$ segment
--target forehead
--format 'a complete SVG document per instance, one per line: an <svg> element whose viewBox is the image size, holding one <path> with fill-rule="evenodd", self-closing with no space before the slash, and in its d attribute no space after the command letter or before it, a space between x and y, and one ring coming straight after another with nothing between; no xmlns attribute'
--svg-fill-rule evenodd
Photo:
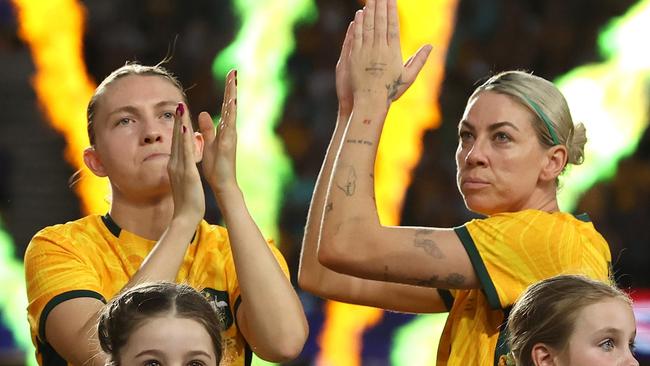
<svg viewBox="0 0 650 366"><path fill-rule="evenodd" d="M526 107L517 101L511 96L491 91L483 91L478 94L469 100L465 109L462 120L470 123L475 127L487 126L499 122L510 122L518 127L525 128L526 126L532 127L531 122L534 118L534 114Z"/></svg>
<svg viewBox="0 0 650 366"><path fill-rule="evenodd" d="M621 333L626 334L634 332L636 328L634 314L630 304L618 298L607 298L584 307L579 313L575 323L575 329L576 333L589 333L608 328L620 330Z"/></svg>
<svg viewBox="0 0 650 366"><path fill-rule="evenodd" d="M202 324L193 319L174 317L176 316L169 316L153 317L146 320L135 329L128 338L126 347L132 352L136 353L146 349L155 349L163 351L178 352L194 351L199 350L207 352L211 354L213 347L211 337Z"/></svg>
<svg viewBox="0 0 650 366"><path fill-rule="evenodd" d="M128 75L117 79L110 83L102 93L99 99L97 113L103 112L108 113L113 110L119 108L129 105L138 107L143 106L153 105L161 101L171 100L181 102L183 98L181 91L170 81L161 76L147 75Z"/></svg>

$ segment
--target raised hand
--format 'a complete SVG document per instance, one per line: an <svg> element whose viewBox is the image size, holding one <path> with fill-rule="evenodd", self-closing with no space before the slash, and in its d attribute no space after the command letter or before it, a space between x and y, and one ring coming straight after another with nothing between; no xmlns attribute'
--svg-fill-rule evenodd
<svg viewBox="0 0 650 366"><path fill-rule="evenodd" d="M188 111L186 107L183 103L179 103L175 115L171 151L167 169L170 180L174 205L173 219L182 219L192 225L197 225L204 216L205 208L205 201L204 194L198 170L196 166L196 149L194 141L194 137Z"/></svg>
<svg viewBox="0 0 650 366"><path fill-rule="evenodd" d="M203 152L202 169L204 176L214 193L218 197L232 189L238 189L236 178L236 152L237 136L235 123L237 114L237 96L236 71L231 69L226 78L226 84L220 120L216 131L211 116L207 112L203 112L198 116L199 128L205 143Z"/></svg>
<svg viewBox="0 0 650 366"><path fill-rule="evenodd" d="M352 40L352 31L354 26L354 22L351 22L347 29L340 56L336 66L336 89L339 105L339 114L348 117L352 110L353 104L353 92L350 71L350 55Z"/></svg>
<svg viewBox="0 0 650 366"><path fill-rule="evenodd" d="M388 104L399 98L414 81L426 61L431 50L430 44L423 46L403 65L399 36L399 24L396 0L368 0L365 9L356 13L352 32L353 36L352 47L350 55L350 70L355 102L359 98L384 98Z"/></svg>

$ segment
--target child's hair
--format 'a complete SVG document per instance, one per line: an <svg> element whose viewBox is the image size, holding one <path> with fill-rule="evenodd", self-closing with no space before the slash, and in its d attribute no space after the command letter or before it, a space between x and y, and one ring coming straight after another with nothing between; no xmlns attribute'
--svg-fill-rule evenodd
<svg viewBox="0 0 650 366"><path fill-rule="evenodd" d="M167 61L167 59L162 61L158 64L153 66L148 66L142 65L136 62L128 62L123 66L115 70L102 81L95 90L89 102L87 109L87 129L90 145L95 145L94 121L94 117L97 106L101 96L105 91L107 87L117 80L126 76L132 75L147 76L158 76L172 83L180 92L186 105L188 104L187 96L182 85L175 75L161 65Z"/></svg>
<svg viewBox="0 0 650 366"><path fill-rule="evenodd" d="M222 348L219 324L215 312L205 297L188 285L184 285L167 282L154 282L133 287L118 295L107 304L100 316L98 327L98 337L102 350L109 355L111 365L119 366L120 353L134 330L149 318L167 315L195 320L203 326L211 338L216 358L215 366L219 364L222 353Z"/></svg>
<svg viewBox="0 0 650 366"><path fill-rule="evenodd" d="M576 319L583 308L606 299L616 298L632 305L629 296L613 285L578 275L559 275L531 285L520 297L511 310L508 321L508 338L511 354L517 366L534 366L531 355L532 349L536 344L542 343L560 352L564 350L573 331Z"/></svg>

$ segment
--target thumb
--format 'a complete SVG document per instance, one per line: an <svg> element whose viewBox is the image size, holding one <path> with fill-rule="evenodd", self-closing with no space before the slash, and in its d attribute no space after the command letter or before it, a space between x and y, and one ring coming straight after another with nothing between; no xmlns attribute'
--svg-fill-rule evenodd
<svg viewBox="0 0 650 366"><path fill-rule="evenodd" d="M198 123L199 131L202 135L206 144L210 144L215 138L215 129L213 121L209 113L205 112L201 112L198 117Z"/></svg>
<svg viewBox="0 0 650 366"><path fill-rule="evenodd" d="M412 84L421 70L424 66L432 50L432 45L424 45L412 56L408 59L404 66L405 69L404 74L404 82L408 85Z"/></svg>

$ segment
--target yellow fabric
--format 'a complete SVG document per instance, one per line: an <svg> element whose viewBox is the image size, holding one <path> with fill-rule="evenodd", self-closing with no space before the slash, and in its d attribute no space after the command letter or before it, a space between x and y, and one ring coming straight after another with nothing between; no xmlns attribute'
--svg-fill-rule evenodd
<svg viewBox="0 0 650 366"><path fill-rule="evenodd" d="M139 268L143 260L155 245L155 241L146 240L122 229L118 238L112 234L98 215L93 215L69 223L47 227L36 234L28 246L25 256L25 264L28 300L28 317L33 341L37 349L37 358L40 365L46 366L52 352L44 338L43 311L49 304L50 308L70 297L94 297L107 301L117 294ZM221 365L244 365L246 344L234 321L235 305L240 293L227 232L225 228L202 221L188 249L176 279L177 283L186 283L206 294L217 309L224 330L222 331L224 355ZM275 247L269 242L270 248L288 278L288 270L285 260Z"/></svg>
<svg viewBox="0 0 650 366"><path fill-rule="evenodd" d="M500 326L505 320L504 309L508 310L527 287L540 280L560 274L582 274L598 280L608 281L611 256L607 242L595 229L591 223L582 221L567 213L549 213L536 210L528 210L519 212L498 214L484 219L473 220L456 230L467 251L481 283L481 290L451 290L454 300L439 347L437 365L463 365L495 365L499 355L495 355Z"/></svg>

